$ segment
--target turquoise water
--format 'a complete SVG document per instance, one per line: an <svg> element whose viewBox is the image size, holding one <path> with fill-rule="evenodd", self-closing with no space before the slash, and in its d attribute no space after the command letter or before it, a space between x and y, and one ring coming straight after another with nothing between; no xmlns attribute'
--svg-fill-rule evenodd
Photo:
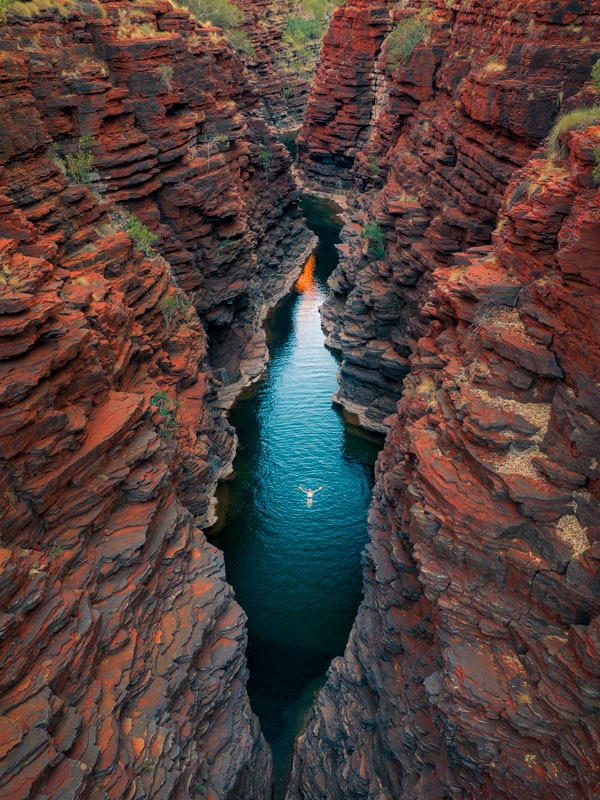
<svg viewBox="0 0 600 800"><path fill-rule="evenodd" d="M381 441L349 428L331 404L338 366L334 355L324 347L318 308L324 300L326 281L338 258L334 247L340 226L329 203L306 197L302 203L309 223L321 240L290 297L279 306L269 323L271 361L265 380L259 384L252 398L239 403L230 417L239 434L240 446L234 467L236 476L226 491L227 520L216 541L224 549L227 575L248 618L249 693L253 709L274 752L276 799L283 795L295 735L332 658L342 654L361 596L360 554L366 542L366 520L373 480L373 466ZM298 486L317 489L311 508Z"/></svg>

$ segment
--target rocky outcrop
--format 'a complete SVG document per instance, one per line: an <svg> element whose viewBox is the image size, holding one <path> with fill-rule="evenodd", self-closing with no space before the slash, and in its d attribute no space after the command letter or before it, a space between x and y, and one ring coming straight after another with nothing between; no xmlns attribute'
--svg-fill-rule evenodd
<svg viewBox="0 0 600 800"><path fill-rule="evenodd" d="M304 123L297 140L298 160L308 184L330 190L342 190L351 184L350 171L357 153L365 144L368 134L371 109L375 99L374 64L385 34L390 28L389 13L385 2L369 0L356 0L336 9L325 38L319 66L308 104Z"/></svg>
<svg viewBox="0 0 600 800"><path fill-rule="evenodd" d="M247 35L252 45L253 50L246 59L248 72L254 82L256 93L262 103L265 119L282 131L295 131L299 129L303 121L311 85L290 67L289 56L284 40L287 18L293 12L294 4L291 0L236 0L236 4L244 14L244 23L242 29Z"/></svg>
<svg viewBox="0 0 600 800"><path fill-rule="evenodd" d="M420 312L430 291L432 271L452 263L454 254L468 247L488 246L503 193L513 172L524 165L569 99L589 77L591 66L600 54L595 37L599 19L587 3L543 7L531 2L507 3L478 0L461 4L414 2L388 12L384 4L366 4L361 1L340 8L328 37L299 143L300 166L311 181L330 188L353 179L356 189L349 200L348 223L343 232L340 264L330 283L334 295L324 305L323 318L330 346L343 352L338 401L366 427L386 431L385 418L394 412L415 342L427 329L428 317ZM360 24L360 49L352 32Z"/></svg>
<svg viewBox="0 0 600 800"><path fill-rule="evenodd" d="M334 662L296 755L295 781L288 798L514 798L595 798L600 777L596 753L600 729L598 547L600 513L598 383L600 335L595 325L600 302L597 254L600 238L597 189L590 175L600 125L564 135L565 158L535 158L511 183L492 248L464 253L453 270L438 270L427 310L435 319L428 336L421 339L411 360L412 371L378 466L365 566L365 596L344 657Z"/></svg>
<svg viewBox="0 0 600 800"><path fill-rule="evenodd" d="M241 66L218 32L161 0L140 5L117 3L45 10L28 22L11 14L0 30L0 291L0 795L7 798L269 798L271 758L247 701L244 616L225 580L222 557L198 528L213 521L212 496L217 479L228 470L236 442L218 401L219 380L231 386L265 366L261 319L298 273L309 238L298 215L287 155L265 124Z"/></svg>
<svg viewBox="0 0 600 800"><path fill-rule="evenodd" d="M343 658L335 659L297 748L288 800L369 798L446 800L464 798L594 800L600 780L597 751L600 734L600 599L599 586L600 486L598 469L600 334L596 324L600 304L598 187L592 177L600 128L598 93L586 88L570 104L594 109L564 121L560 135L517 171L541 118L521 112L515 97L527 98L514 75L505 87L504 115L491 119L501 102L478 107L487 128L463 118L461 135L480 145L469 171L449 104L445 129L436 115L437 98L428 103L430 146L416 156L411 144L425 124L404 123L382 194L368 209L393 209L393 229L384 215L385 255L356 273L345 310L371 305L365 316L376 324L378 307L408 330L405 368L410 370L380 459L369 521L370 539L364 559L364 597ZM417 287L403 311L383 301L402 263L407 284ZM563 24L565 49L585 7L575 4L545 10ZM467 194L466 185L485 164L492 179ZM467 74L461 109L483 92ZM488 141L505 142L503 160L487 151ZM514 144L495 126L512 118ZM359 329L357 318L344 321L340 336ZM352 225L359 226L356 210L342 253L351 252ZM436 69L440 81L452 71L450 58ZM431 216L444 194L457 200ZM380 242L374 237L363 245L363 257ZM485 226L495 225L491 242L483 243ZM498 92L481 76L487 98ZM565 50L550 48L557 62ZM470 8L481 13L485 5L473 2ZM546 17L547 31L559 34ZM461 195L480 208L462 204ZM523 2L518 14L532 9Z"/></svg>

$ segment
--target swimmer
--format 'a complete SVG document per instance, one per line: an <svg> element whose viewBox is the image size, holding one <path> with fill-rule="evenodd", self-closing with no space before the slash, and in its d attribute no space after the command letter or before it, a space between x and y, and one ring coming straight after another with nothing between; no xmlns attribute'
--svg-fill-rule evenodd
<svg viewBox="0 0 600 800"><path fill-rule="evenodd" d="M298 489L307 495L307 507L312 507L313 499L314 494L324 488L321 486L314 490L310 489L305 489L301 486L298 486Z"/></svg>

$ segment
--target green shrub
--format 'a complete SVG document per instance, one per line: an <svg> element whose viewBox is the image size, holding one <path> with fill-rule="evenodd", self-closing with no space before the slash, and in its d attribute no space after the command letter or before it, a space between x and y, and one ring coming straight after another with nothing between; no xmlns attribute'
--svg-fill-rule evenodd
<svg viewBox="0 0 600 800"><path fill-rule="evenodd" d="M130 215L125 222L125 229L129 234L135 250L141 250L147 257L153 253L153 245L157 238L156 234L151 231L134 215Z"/></svg>
<svg viewBox="0 0 600 800"><path fill-rule="evenodd" d="M592 67L591 72L591 78L594 88L600 88L600 59L598 59Z"/></svg>
<svg viewBox="0 0 600 800"><path fill-rule="evenodd" d="M385 252L385 234L376 220L372 220L364 225L362 233L363 238L367 240L368 252L378 258L382 258Z"/></svg>
<svg viewBox="0 0 600 800"><path fill-rule="evenodd" d="M175 410L178 402L172 400L166 392L161 390L153 395L150 399L151 405L155 406L162 419L160 426L159 433L162 437L167 437L172 435L178 427L179 424L176 418L176 414Z"/></svg>
<svg viewBox="0 0 600 800"><path fill-rule="evenodd" d="M238 27L243 21L243 12L228 0L186 0L185 4L190 12L200 21L210 22L226 31L234 27Z"/></svg>
<svg viewBox="0 0 600 800"><path fill-rule="evenodd" d="M66 154L63 162L68 177L76 183L90 183L93 169L94 157L92 149L95 144L94 138L88 135L84 135L79 138L75 151L71 153ZM56 160L56 155L53 159Z"/></svg>
<svg viewBox="0 0 600 800"><path fill-rule="evenodd" d="M286 17L286 25L282 41L283 49L278 61L280 68L284 70L291 70L306 80L311 81L314 75L321 45L332 11L339 4L339 0L296 0L293 12Z"/></svg>
<svg viewBox="0 0 600 800"><path fill-rule="evenodd" d="M196 293L187 294L180 290L176 293L162 298L158 305L159 310L163 313L167 335L169 335L190 319L195 307L196 297Z"/></svg>
<svg viewBox="0 0 600 800"><path fill-rule="evenodd" d="M416 46L422 41L426 34L428 29L423 12L419 15L401 20L386 38L387 46L387 56L389 69L393 73L397 70L400 64L407 64Z"/></svg>
<svg viewBox="0 0 600 800"><path fill-rule="evenodd" d="M158 390L150 399L150 403L160 409L161 408L167 407L171 404L171 400L167 392L163 390Z"/></svg>
<svg viewBox="0 0 600 800"><path fill-rule="evenodd" d="M600 122L600 106L589 107L579 108L560 116L549 134L547 150L550 159L556 156L564 155L560 146L560 138L566 131L584 128Z"/></svg>
<svg viewBox="0 0 600 800"><path fill-rule="evenodd" d="M6 18L8 11L12 4L12 0L0 0L0 24L4 22Z"/></svg>
<svg viewBox="0 0 600 800"><path fill-rule="evenodd" d="M273 163L273 155L271 151L264 149L266 150L261 150L260 155L261 163L263 167L267 181L269 180L270 174L270 170Z"/></svg>
<svg viewBox="0 0 600 800"><path fill-rule="evenodd" d="M374 220L369 222L364 225L362 233L363 238L369 239L373 239L381 241L385 240L385 235L378 221Z"/></svg>
<svg viewBox="0 0 600 800"><path fill-rule="evenodd" d="M367 161L367 168L370 173L375 176L379 174L381 170L377 157L373 155L369 155Z"/></svg>
<svg viewBox="0 0 600 800"><path fill-rule="evenodd" d="M312 40L316 40L320 39L323 33L323 25L322 21L312 18L305 18L297 16L288 16L286 23L286 30L293 39L300 44Z"/></svg>
<svg viewBox="0 0 600 800"><path fill-rule="evenodd" d="M228 0L185 0L185 4L191 14L202 22L209 22L213 25L221 28L232 47L248 55L254 55L255 49L249 37L241 28L244 21L244 14L236 5Z"/></svg>
<svg viewBox="0 0 600 800"><path fill-rule="evenodd" d="M227 31L226 36L229 43L237 50L247 55L251 56L255 54L255 49L250 38L246 32L238 28L233 28Z"/></svg>

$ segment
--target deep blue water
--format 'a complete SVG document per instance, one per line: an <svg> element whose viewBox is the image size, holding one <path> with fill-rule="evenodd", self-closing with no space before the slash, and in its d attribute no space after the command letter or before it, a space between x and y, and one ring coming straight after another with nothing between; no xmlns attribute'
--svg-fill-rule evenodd
<svg viewBox="0 0 600 800"><path fill-rule="evenodd" d="M340 225L330 203L306 197L302 203L309 224L321 239L293 293L278 308L269 322L271 360L266 378L255 388L252 398L239 402L230 416L240 438L234 481L225 488L226 521L216 540L225 553L227 577L248 617L249 644L248 652L250 700L274 753L276 796L282 798L295 735L333 656L342 654L361 596L360 554L366 542L366 519L373 481L373 466L381 441L350 428L331 404L338 366L334 355L325 348L318 309L325 296L327 278L337 262L336 243ZM311 508L298 486L317 489Z"/></svg>

